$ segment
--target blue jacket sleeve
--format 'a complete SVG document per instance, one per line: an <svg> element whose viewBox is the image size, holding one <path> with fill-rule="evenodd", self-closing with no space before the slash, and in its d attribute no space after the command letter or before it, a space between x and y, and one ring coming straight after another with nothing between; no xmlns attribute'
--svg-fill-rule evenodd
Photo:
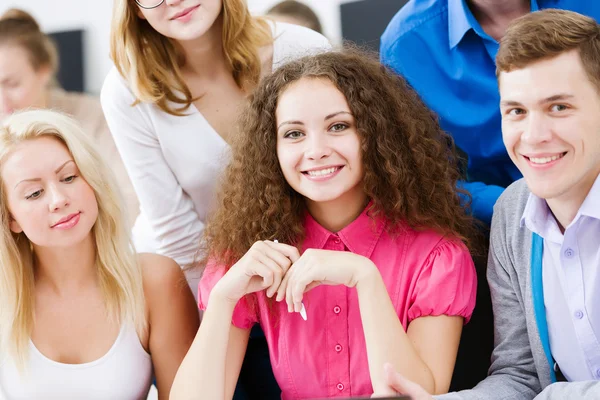
<svg viewBox="0 0 600 400"><path fill-rule="evenodd" d="M457 187L467 191L471 194L472 200L470 207L470 210L474 217L484 222L489 225L491 222L493 212L493 208L497 200L505 189L501 187L493 185L487 185L481 182L473 182L459 181Z"/></svg>

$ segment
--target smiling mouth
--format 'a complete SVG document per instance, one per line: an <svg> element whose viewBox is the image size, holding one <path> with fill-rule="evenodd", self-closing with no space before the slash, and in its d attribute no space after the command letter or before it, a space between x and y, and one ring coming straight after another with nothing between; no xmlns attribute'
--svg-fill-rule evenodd
<svg viewBox="0 0 600 400"><path fill-rule="evenodd" d="M568 152L564 152L553 156L547 157L530 157L524 156L527 160L534 164L542 165L545 164L558 160L564 157L567 153Z"/></svg>
<svg viewBox="0 0 600 400"><path fill-rule="evenodd" d="M342 166L336 166L338 167L333 167L317 170L303 171L302 173L309 176L314 177L320 177L330 175L338 171L344 167Z"/></svg>
<svg viewBox="0 0 600 400"><path fill-rule="evenodd" d="M199 5L197 5L189 8L171 18L171 20L177 20L183 18L187 16L201 6Z"/></svg>
<svg viewBox="0 0 600 400"><path fill-rule="evenodd" d="M65 226L72 222L77 218L80 216L81 212L77 212L77 213L72 214L58 221L58 222L51 226L53 228L55 228Z"/></svg>

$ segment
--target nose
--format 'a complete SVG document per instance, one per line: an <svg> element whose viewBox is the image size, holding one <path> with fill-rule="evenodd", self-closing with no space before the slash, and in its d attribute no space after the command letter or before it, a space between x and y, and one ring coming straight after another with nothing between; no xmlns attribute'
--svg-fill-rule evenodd
<svg viewBox="0 0 600 400"><path fill-rule="evenodd" d="M49 208L51 212L55 212L69 205L70 203L69 199L64 189L60 188L56 185L52 185L47 188L48 193L50 199Z"/></svg>
<svg viewBox="0 0 600 400"><path fill-rule="evenodd" d="M552 137L552 130L549 122L549 118L541 113L531 112L526 125L520 139L525 143L531 145L536 145L545 142L550 141Z"/></svg>
<svg viewBox="0 0 600 400"><path fill-rule="evenodd" d="M307 146L305 150L305 155L308 159L313 160L317 160L325 158L331 155L332 151L331 147L329 145L325 134L319 133L314 134L309 134L308 139L306 142Z"/></svg>

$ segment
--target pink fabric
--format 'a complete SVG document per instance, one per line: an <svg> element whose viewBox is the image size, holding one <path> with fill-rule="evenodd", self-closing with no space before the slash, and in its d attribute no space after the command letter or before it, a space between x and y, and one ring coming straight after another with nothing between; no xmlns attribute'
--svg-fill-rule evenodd
<svg viewBox="0 0 600 400"><path fill-rule="evenodd" d="M246 298L240 301L235 310L232 323L239 328L249 328L255 323L260 323L268 342L273 371L282 390L282 399L328 398L372 395L365 342L356 290L340 286L320 286L305 294L304 299L308 320L304 321L298 313L289 314L284 301L269 308L264 292L251 295L254 305L250 307ZM407 230L399 235L391 236L385 231L385 220L369 218L366 211L348 226L336 234L329 232L308 215L305 223L306 237L302 247L355 252L372 260L379 269L402 325L406 329L412 320L422 316L439 315L462 316L468 321L475 305L476 279L474 264L468 251L463 244L450 241L431 231L419 232ZM199 284L199 306L205 310L210 291L226 271L210 263Z"/></svg>

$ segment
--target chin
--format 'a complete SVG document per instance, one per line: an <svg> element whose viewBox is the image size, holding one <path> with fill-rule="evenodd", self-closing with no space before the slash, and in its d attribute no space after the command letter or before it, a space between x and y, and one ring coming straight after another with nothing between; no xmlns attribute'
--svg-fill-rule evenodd
<svg viewBox="0 0 600 400"><path fill-rule="evenodd" d="M562 185L550 182L541 182L540 180L536 180L533 182L530 180L526 180L529 189L531 193L540 198L547 199L552 199L561 195L565 192L565 188Z"/></svg>
<svg viewBox="0 0 600 400"><path fill-rule="evenodd" d="M310 194L302 194L306 199L312 202L317 203L326 203L335 201L339 199L340 199L341 195L337 194L317 193L314 193Z"/></svg>

